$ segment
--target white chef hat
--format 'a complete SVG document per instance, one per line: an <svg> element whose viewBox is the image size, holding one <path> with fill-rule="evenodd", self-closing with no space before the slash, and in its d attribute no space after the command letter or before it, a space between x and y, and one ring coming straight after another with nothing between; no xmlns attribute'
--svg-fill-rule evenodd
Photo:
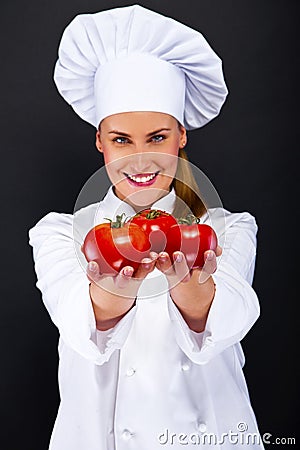
<svg viewBox="0 0 300 450"><path fill-rule="evenodd" d="M103 118L116 113L136 111L152 111L170 114L188 129L193 129L201 127L218 115L228 93L222 71L222 62L200 33L176 21L137 5L127 7L117 8L93 14L84 14L76 16L63 33L59 48L59 58L55 66L54 79L59 92L81 118L97 127Z"/></svg>

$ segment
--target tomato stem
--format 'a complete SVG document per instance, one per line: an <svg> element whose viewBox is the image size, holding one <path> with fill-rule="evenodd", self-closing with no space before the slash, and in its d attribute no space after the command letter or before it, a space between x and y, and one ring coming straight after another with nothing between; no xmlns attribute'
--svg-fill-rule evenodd
<svg viewBox="0 0 300 450"><path fill-rule="evenodd" d="M161 216L161 211L159 211L154 209L152 210L146 214L146 218L149 219L155 219L160 216Z"/></svg>
<svg viewBox="0 0 300 450"><path fill-rule="evenodd" d="M104 219L109 221L110 223L111 228L119 228L123 227L127 219L127 217L125 215L125 213L120 214L122 215L116 215L116 220L114 221L111 219L105 217ZM123 220L124 215L125 217Z"/></svg>
<svg viewBox="0 0 300 450"><path fill-rule="evenodd" d="M191 213L188 213L185 218L179 218L177 222L180 224L192 225L193 224L199 224L201 220L201 219L197 217Z"/></svg>

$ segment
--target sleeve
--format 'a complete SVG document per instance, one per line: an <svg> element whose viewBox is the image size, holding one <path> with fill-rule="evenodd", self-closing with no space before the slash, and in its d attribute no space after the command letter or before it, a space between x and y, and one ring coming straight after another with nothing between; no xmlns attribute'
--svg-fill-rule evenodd
<svg viewBox="0 0 300 450"><path fill-rule="evenodd" d="M247 333L259 316L260 309L257 296L251 285L253 281L256 253L256 236L258 228L254 217L248 213L231 213L221 208L217 208L210 211L211 217L211 225L216 231L219 243L223 250L222 255L217 258L217 269L212 276L216 286L215 295L208 316L205 329L202 333L195 333L189 328L169 294L168 301L169 315L173 324L177 343L188 357L197 364L204 364L228 347L239 342Z"/></svg>
<svg viewBox="0 0 300 450"><path fill-rule="evenodd" d="M84 268L80 262L76 252L76 246L80 248L81 243L73 239L73 215L50 212L37 223L34 227L29 230L29 243L33 248L33 256L37 278L36 286L41 291L43 301L52 320L57 327L64 343L85 358L99 365L107 361L110 357L114 350L121 348L127 337L135 315L136 308L134 307L122 318L114 328L104 333L96 329L96 323L89 291L89 282Z"/></svg>

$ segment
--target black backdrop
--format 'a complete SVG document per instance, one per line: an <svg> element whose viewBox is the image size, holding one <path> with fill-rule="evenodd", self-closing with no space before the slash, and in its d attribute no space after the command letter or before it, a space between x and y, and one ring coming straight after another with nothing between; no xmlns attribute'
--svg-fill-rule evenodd
<svg viewBox="0 0 300 450"><path fill-rule="evenodd" d="M262 434L269 431L274 437L297 437L297 388L296 365L298 345L296 340L298 295L295 257L297 200L295 195L298 171L293 157L296 152L298 125L296 96L297 92L297 1L263 0L212 0L158 1L150 0L139 2L144 6L170 16L202 32L223 60L226 79L230 93L220 116L202 129L190 133L187 151L192 162L202 169L216 187L225 208L233 211L248 211L255 216L259 227L257 257L254 286L261 303L261 317L243 341L246 358L245 372L252 402ZM1 32L1 177L4 208L2 208L1 311L1 422L0 447L6 450L46 450L58 406L57 369L57 332L42 303L40 292L36 289L31 249L28 244L28 231L42 216L51 211L72 213L75 202L82 186L102 162L94 146L94 129L78 118L58 94L52 80L53 67L57 57L57 48L63 29L75 15L131 4L125 1L91 0L37 1L10 0L1 2L0 28Z"/></svg>

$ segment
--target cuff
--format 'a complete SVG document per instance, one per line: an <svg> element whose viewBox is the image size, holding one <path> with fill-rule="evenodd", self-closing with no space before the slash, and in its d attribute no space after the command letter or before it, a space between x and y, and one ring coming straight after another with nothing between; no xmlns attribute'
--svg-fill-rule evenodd
<svg viewBox="0 0 300 450"><path fill-rule="evenodd" d="M56 317L56 323L59 329L61 337L66 344L82 356L96 364L101 365L108 361L114 350L121 348L127 337L135 316L136 308L134 307L121 319L113 329L102 332L96 329L96 323L89 291L89 281L84 273L73 273L68 276L68 282L65 283L60 295ZM100 337L103 332L107 336Z"/></svg>
<svg viewBox="0 0 300 450"><path fill-rule="evenodd" d="M198 364L205 364L228 347L240 341L247 333L259 316L259 305L257 296L252 287L241 277L239 273L228 264L224 263L212 276L216 286L215 295L208 316L205 329L202 333L195 333L188 326L170 296L168 296L168 306L170 319L173 323L175 336L177 343L189 359Z"/></svg>
<svg viewBox="0 0 300 450"><path fill-rule="evenodd" d="M136 313L136 306L133 306L124 316L113 328L106 330L100 330L96 329L96 341L98 348L100 352L107 361L112 354L116 349L121 349L125 342L127 338L133 323Z"/></svg>

